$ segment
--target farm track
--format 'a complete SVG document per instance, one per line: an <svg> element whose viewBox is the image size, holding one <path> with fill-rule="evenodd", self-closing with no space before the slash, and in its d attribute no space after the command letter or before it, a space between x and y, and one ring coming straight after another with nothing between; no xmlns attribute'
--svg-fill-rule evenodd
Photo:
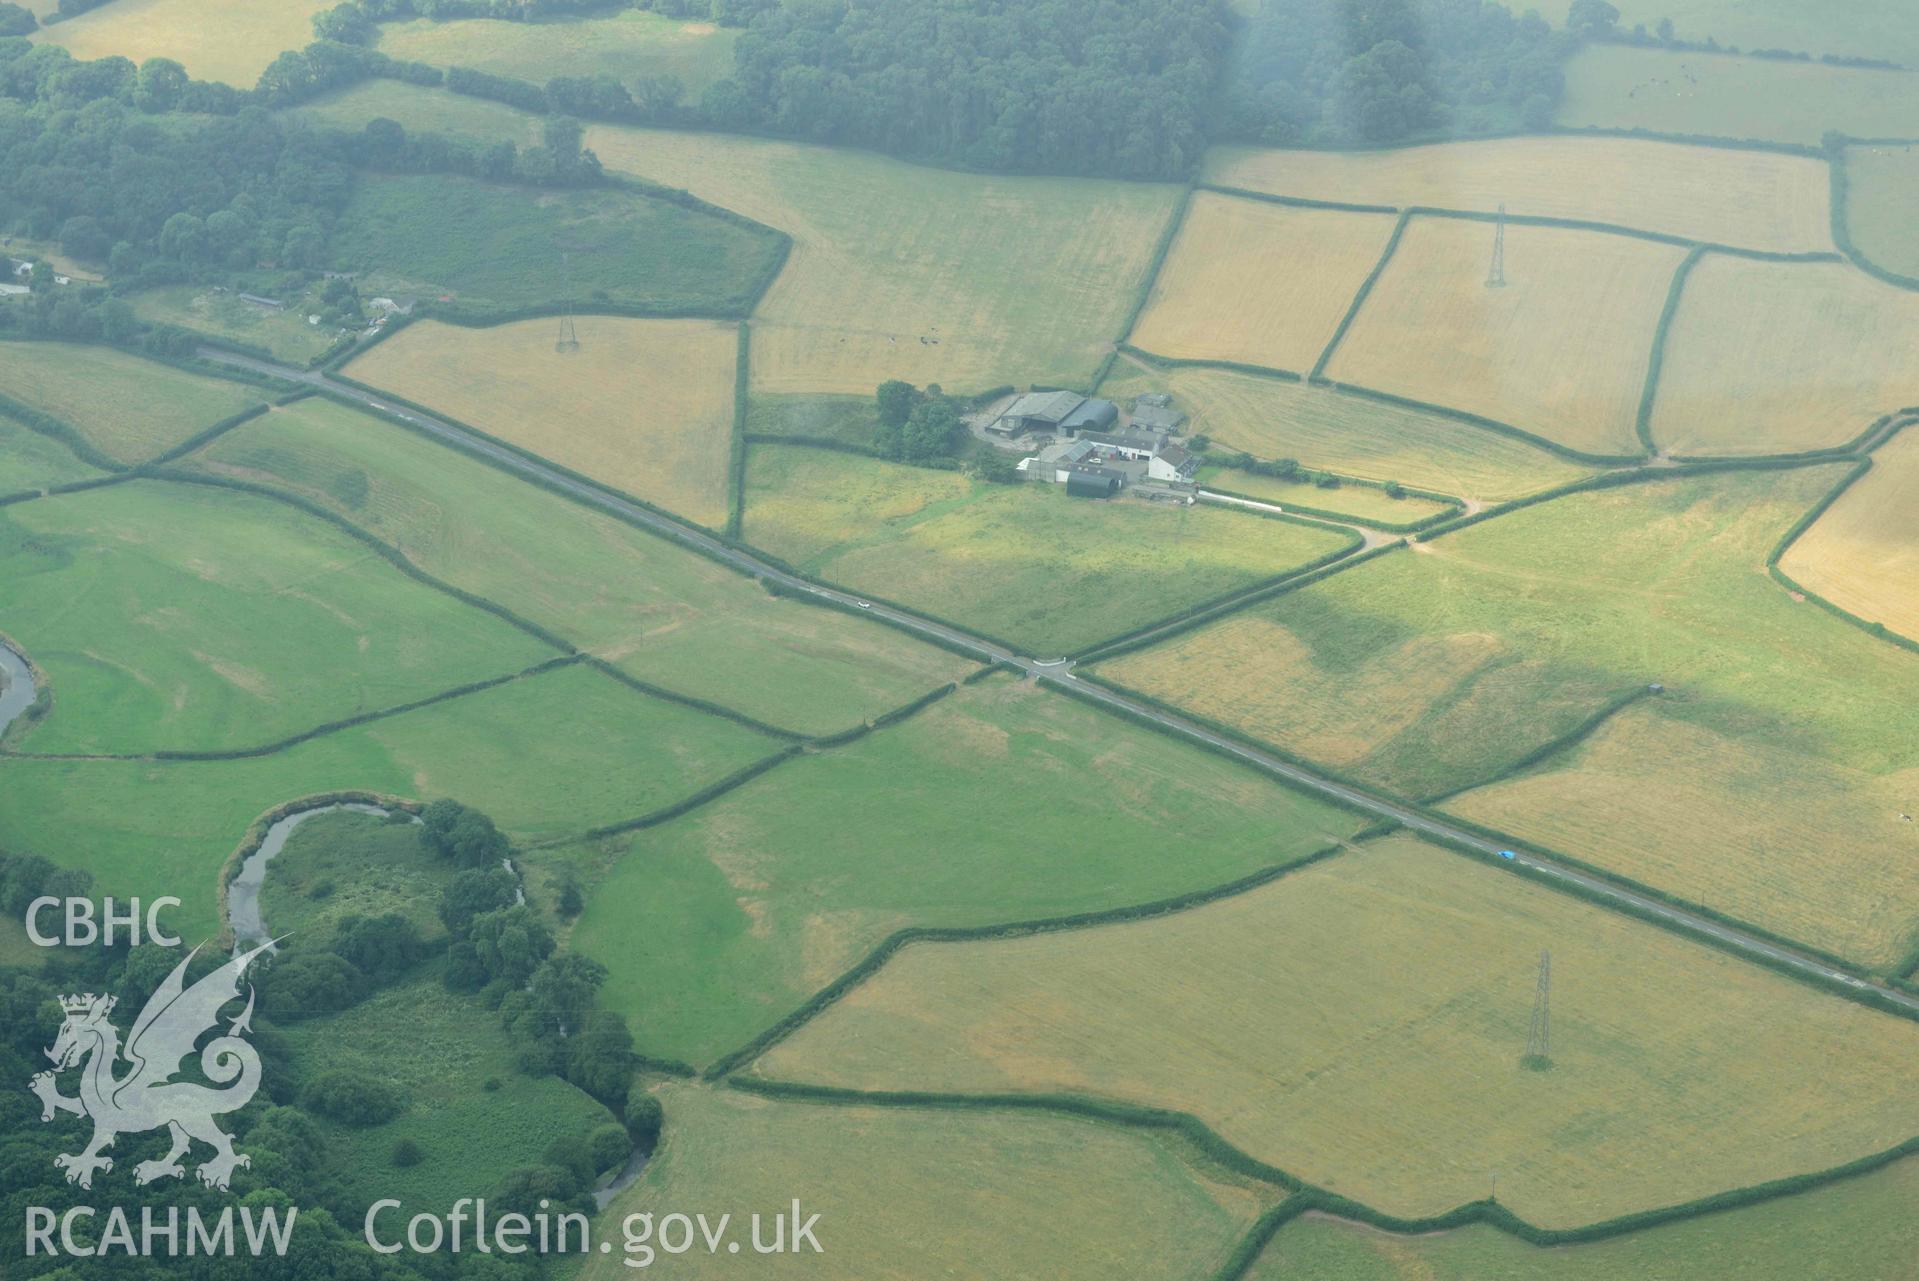
<svg viewBox="0 0 1919 1281"><path fill-rule="evenodd" d="M1675 927L1728 950L1825 986L1839 985L1919 1018L1919 997L1867 980L1819 958L1617 884L1511 842L1497 841L1418 807L1382 799L1152 705L1075 676L1067 659L1039 660L930 619L806 580L714 535L695 529L454 425L313 371L281 365L212 348L201 348L200 357L339 395L538 483L648 529L741 572L773 582L785 590L877 616L900 629L976 655L983 661L1012 664L1029 677L1053 681L1091 702L1180 735L1321 796L1450 845L1495 858L1512 850L1511 863L1550 884L1640 917Z"/></svg>

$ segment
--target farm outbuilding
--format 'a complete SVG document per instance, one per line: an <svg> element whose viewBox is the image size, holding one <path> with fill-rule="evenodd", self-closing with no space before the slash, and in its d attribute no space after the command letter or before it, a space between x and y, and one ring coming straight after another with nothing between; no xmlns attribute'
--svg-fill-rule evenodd
<svg viewBox="0 0 1919 1281"><path fill-rule="evenodd" d="M1118 494L1124 480L1122 473L1105 467L1085 465L1074 465L1066 469L1066 491L1069 497L1109 498Z"/></svg>
<svg viewBox="0 0 1919 1281"><path fill-rule="evenodd" d="M988 429L994 433L1013 437L1032 431L1048 433L1058 431L1064 421L1078 410L1086 398L1074 392L1061 390L1048 392L1033 391L1017 398Z"/></svg>
<svg viewBox="0 0 1919 1281"><path fill-rule="evenodd" d="M1116 427L1118 422L1118 408L1113 402L1095 398L1088 398L1081 401L1059 424L1059 430L1062 434L1074 436L1087 432L1106 432Z"/></svg>
<svg viewBox="0 0 1919 1281"><path fill-rule="evenodd" d="M1185 419L1185 415L1172 406L1170 396L1164 393L1144 393L1136 398L1131 413L1131 425L1134 430L1173 433Z"/></svg>

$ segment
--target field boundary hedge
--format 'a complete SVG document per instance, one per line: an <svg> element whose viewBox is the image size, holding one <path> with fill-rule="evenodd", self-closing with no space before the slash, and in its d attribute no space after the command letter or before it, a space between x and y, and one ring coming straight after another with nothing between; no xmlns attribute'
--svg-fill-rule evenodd
<svg viewBox="0 0 1919 1281"><path fill-rule="evenodd" d="M1464 793L1505 782L1581 744L1628 707L1657 694L1650 684L1636 686L1614 697L1565 732L1538 744L1515 760L1499 768L1485 778L1419 799L1416 803L1424 808L1436 807Z"/></svg>
<svg viewBox="0 0 1919 1281"><path fill-rule="evenodd" d="M1658 448L1651 429L1657 393L1662 374L1669 332L1677 316L1686 283L1693 270L1706 253L1704 246L1695 246L1675 269L1663 307L1655 328L1635 424L1637 434L1648 455L1657 455Z"/></svg>
<svg viewBox="0 0 1919 1281"><path fill-rule="evenodd" d="M1398 249L1413 215L1411 210L1399 211L1394 227L1375 265L1359 286L1328 342L1317 358L1306 379L1315 383L1325 381L1324 373Z"/></svg>
<svg viewBox="0 0 1919 1281"><path fill-rule="evenodd" d="M1345 535L1344 545L1277 575L1197 603L1189 607L1072 651L1062 656L1075 662L1158 633L1167 627L1178 627L1199 616L1230 613L1251 599L1273 593L1293 581L1351 561L1367 540L1358 531L1344 526L1332 526L1284 512L1241 512L1239 514Z"/></svg>
<svg viewBox="0 0 1919 1281"><path fill-rule="evenodd" d="M635 818L590 829L573 835L551 838L530 844L525 848L538 849L625 834L659 825L692 811L759 777L805 751L806 743L792 743L676 801Z"/></svg>
<svg viewBox="0 0 1919 1281"><path fill-rule="evenodd" d="M1852 238L1850 225L1851 177L1848 169L1847 152L1852 147L1869 141L1837 135L1834 148L1825 153L1829 169L1831 236L1842 255L1856 267L1884 283L1909 291L1919 291L1919 279L1883 267L1869 258Z"/></svg>
<svg viewBox="0 0 1919 1281"><path fill-rule="evenodd" d="M1128 355L1164 370L1188 368L1221 370L1286 382L1299 383L1306 381L1304 376L1292 370L1243 362L1209 358L1174 357L1148 351L1126 341L1117 345L1116 352Z"/></svg>
<svg viewBox="0 0 1919 1281"><path fill-rule="evenodd" d="M197 451L226 433L269 412L271 406L262 402L224 418L158 455L135 467L134 471L145 472L159 468Z"/></svg>
<svg viewBox="0 0 1919 1281"><path fill-rule="evenodd" d="M730 1079L737 1069L759 1057L870 978L903 948L915 943L969 943L1024 937L1143 920L1176 913L1241 894L1344 852L1342 844L1328 844L1291 861L1275 864L1225 883L1142 903L1054 916L974 926L908 926L892 932L850 968L742 1046L716 1060L701 1075L707 1081Z"/></svg>
<svg viewBox="0 0 1919 1281"><path fill-rule="evenodd" d="M587 665L625 686L655 699L680 705L718 717L767 736L790 742L807 741L810 736L769 723L719 703L698 696L681 693L634 676L597 655L582 653Z"/></svg>
<svg viewBox="0 0 1919 1281"><path fill-rule="evenodd" d="M61 444L82 463L97 470L110 473L123 473L132 470L131 466L109 456L95 446L77 429L63 420L0 392L0 413L32 431Z"/></svg>
<svg viewBox="0 0 1919 1281"><path fill-rule="evenodd" d="M1769 553L1764 563L1768 575L1778 584L1838 618L1859 628L1871 636L1919 654L1919 638L1908 637L1887 627L1883 623L1865 619L1799 583L1782 569L1780 563L1791 548L1854 484L1872 469L1875 460L1868 456L1861 459L1830 491L1789 527ZM1881 444L1919 422L1915 419L1894 428Z"/></svg>
<svg viewBox="0 0 1919 1281"><path fill-rule="evenodd" d="M1254 201L1305 210L1388 215L1399 215L1403 211L1397 206L1333 200L1286 195L1202 181L1196 184L1197 189L1226 197Z"/></svg>
<svg viewBox="0 0 1919 1281"><path fill-rule="evenodd" d="M1357 553L1349 546L1338 558L1318 567L1304 566L1284 576L1225 599L1205 603L1085 649L1072 656L1076 664L1100 663L1162 642L1203 625L1359 565L1404 546L1402 542L1391 542ZM1086 673L1075 673L1085 680Z"/></svg>
<svg viewBox="0 0 1919 1281"><path fill-rule="evenodd" d="M1151 298L1160 276L1188 216L1197 186L1189 183L1183 189L1156 243L1131 306L1115 339L1115 347L1122 349L1130 339Z"/></svg>
<svg viewBox="0 0 1919 1281"><path fill-rule="evenodd" d="M1398 485L1402 495L1440 504L1453 510L1439 512L1414 522L1390 522L1294 503L1284 504L1287 512L1357 525L1389 534L1412 534L1464 513L1467 505L1461 498L1411 486ZM1336 478L1340 487L1351 485L1389 493L1389 482L1354 476L1319 468L1312 468L1313 473ZM1280 505L1280 501L1237 492L1214 485L1201 484L1202 490L1250 502ZM1217 459L1209 459L1212 465L1228 470L1242 470ZM1310 485L1312 481L1293 482Z"/></svg>
<svg viewBox="0 0 1919 1281"><path fill-rule="evenodd" d="M1583 465L1608 467L1629 465L1643 461L1644 456L1637 454L1593 454L1578 450L1514 425L1471 412L1382 391L1359 384L1332 380L1321 377L1315 384L1340 393L1400 408L1445 418L1469 426L1518 440L1566 460Z"/></svg>
<svg viewBox="0 0 1919 1281"><path fill-rule="evenodd" d="M725 1080L726 1087L766 1097L831 1105L991 1111L1045 1111L1142 1129L1171 1131L1227 1169L1274 1185L1292 1194L1262 1217L1247 1236L1249 1242L1263 1231L1268 1241L1281 1223L1310 1209L1397 1234L1437 1232L1481 1222L1536 1247L1597 1241L1709 1213L1751 1205L1874 1171L1919 1151L1919 1136L1834 1167L1728 1189L1688 1201L1620 1215L1571 1228L1545 1228L1528 1222L1492 1199L1478 1199L1431 1216L1407 1217L1390 1214L1318 1186L1227 1141L1194 1114L1070 1092L981 1094L927 1091L871 1091L736 1075ZM1220 1278L1242 1276L1259 1251L1243 1258L1245 1244L1229 1258L1228 1268L1238 1263L1240 1272L1221 1271Z"/></svg>
<svg viewBox="0 0 1919 1281"><path fill-rule="evenodd" d="M729 447L727 498L728 511L724 531L729 538L739 539L744 516L744 494L747 458L747 419L750 406L750 325L742 319L737 329L736 364L734 380L734 401Z"/></svg>

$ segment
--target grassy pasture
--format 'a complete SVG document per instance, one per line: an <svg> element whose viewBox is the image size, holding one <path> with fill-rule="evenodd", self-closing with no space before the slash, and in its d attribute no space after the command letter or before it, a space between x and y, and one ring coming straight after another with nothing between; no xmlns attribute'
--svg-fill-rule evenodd
<svg viewBox="0 0 1919 1281"><path fill-rule="evenodd" d="M1380 481L1393 481L1488 501L1502 501L1581 477L1587 470L1526 443L1429 414L1371 402L1319 388L1219 370L1173 369L1149 374L1123 363L1101 392L1123 400L1147 390L1169 390L1192 420L1189 431L1207 434L1222 445L1267 459L1294 458L1307 466Z"/></svg>
<svg viewBox="0 0 1919 1281"><path fill-rule="evenodd" d="M1023 683L998 677L961 690L917 716L831 752L801 757L679 820L603 848L572 851L590 876L610 858L571 943L612 970L602 1002L628 1016L646 1052L707 1063L742 1045L835 978L895 930L908 926L975 926L1132 905L1199 889L1298 858L1357 828L1358 819L1229 762Z"/></svg>
<svg viewBox="0 0 1919 1281"><path fill-rule="evenodd" d="M0 341L0 391L69 424L104 454L130 465L147 460L219 421L266 398L259 390L215 379L200 377L108 348L66 343Z"/></svg>
<svg viewBox="0 0 1919 1281"><path fill-rule="evenodd" d="M1380 489L1346 483L1334 488L1321 488L1317 484L1266 476L1231 468L1210 465L1201 469L1198 477L1200 485L1291 507L1309 507L1389 523L1412 523L1453 509L1444 504L1411 496L1395 499Z"/></svg>
<svg viewBox="0 0 1919 1281"><path fill-rule="evenodd" d="M1887 59L1911 65L1919 64L1919 15L1904 6L1855 3L1810 7L1796 0L1627 0L1619 6L1622 26L1629 28L1639 22L1652 29L1661 18L1671 18L1678 38L1690 41L1714 40L1746 49L1776 48L1796 52Z"/></svg>
<svg viewBox="0 0 1919 1281"><path fill-rule="evenodd" d="M1858 481L1788 550L1781 567L1800 583L1851 612L1911 638L1919 638L1919 429L1908 428L1874 453L1874 467Z"/></svg>
<svg viewBox="0 0 1919 1281"><path fill-rule="evenodd" d="M1919 74L1607 44L1588 44L1568 63L1566 93L1556 117L1557 124L1767 140L1817 147L1828 130L1837 130L1856 137L1904 137L1919 134Z"/></svg>
<svg viewBox="0 0 1919 1281"><path fill-rule="evenodd" d="M195 940L216 933L218 871L256 817L285 800L348 788L424 800L448 796L478 805L519 840L559 838L648 813L690 794L767 755L778 744L719 718L634 693L598 672L574 666L316 739L271 756L216 762L52 761L0 757L0 785L9 801L0 811L0 845L92 871L97 892L148 897L171 893L185 901L179 915L183 936Z"/></svg>
<svg viewBox="0 0 1919 1281"><path fill-rule="evenodd" d="M753 383L756 393L866 393L886 378L939 383L954 393L1028 381L1080 386L1090 377L1130 310L1178 193L1176 187L1081 179L990 176L925 168L864 152L729 136L595 126L585 139L607 166L680 188L790 233L797 243L781 277L755 314Z"/></svg>
<svg viewBox="0 0 1919 1281"><path fill-rule="evenodd" d="M343 811L310 816L297 825L269 866L261 892L261 915L276 936L294 934L310 946L323 946L333 938L340 922L350 916L374 917L395 911L407 917L429 941L446 934L437 912L441 892L459 868L427 846L417 823L389 821L381 816Z"/></svg>
<svg viewBox="0 0 1919 1281"><path fill-rule="evenodd" d="M1841 465L1774 473L1739 473L1657 482L1565 498L1396 553L1101 668L1107 675L1305 754L1348 761L1352 771L1412 794L1470 783L1570 729L1614 694L1657 681L1669 694L1613 720L1598 742L1638 724L1680 727L1636 753L1621 748L1608 762L1637 756L1630 777L1597 798L1583 789L1588 763L1460 797L1449 808L1783 933L1877 964L1899 957L1919 911L1919 828L1898 822L1894 798L1919 769L1919 711L1911 696L1919 660L1783 592L1759 568L1781 533L1839 479ZM1630 806L1623 793L1647 785Z"/></svg>
<svg viewBox="0 0 1919 1281"><path fill-rule="evenodd" d="M298 308L270 310L242 302L235 295L215 293L194 285L175 285L142 291L129 296L127 300L141 321L176 325L204 334L266 348L279 359L301 365L328 349L337 335L332 326L309 326Z"/></svg>
<svg viewBox="0 0 1919 1281"><path fill-rule="evenodd" d="M1414 205L1493 212L1503 202L1511 214L1589 220L1754 249L1790 252L1831 250L1828 174L1822 161L1801 157L1632 139L1545 136L1452 143L1375 152L1343 153L1220 147L1209 154L1204 177L1215 184L1286 195L1400 207Z"/></svg>
<svg viewBox="0 0 1919 1281"><path fill-rule="evenodd" d="M1072 499L1057 485L993 485L963 476L826 451L778 445L753 446L748 467L745 537L813 574L974 626L1051 655L1070 651L1286 571L1341 547L1340 534L1205 506Z"/></svg>
<svg viewBox="0 0 1919 1281"><path fill-rule="evenodd" d="M968 661L913 641L893 630L768 594L739 575L629 525L526 484L454 451L326 400L314 397L242 426L200 456L214 473L284 487L375 533L431 573L519 613L640 678L685 694L704 697L800 732L834 732L908 701L972 668Z"/></svg>
<svg viewBox="0 0 1919 1281"><path fill-rule="evenodd" d="M557 1138L581 1137L616 1120L605 1107L557 1076L530 1077L516 1070L515 1054L497 1015L476 998L446 992L435 964L342 1013L281 1027L293 1063L303 1077L329 1069L350 1069L398 1085L408 1108L389 1123L357 1128L316 1119L326 1140L328 1161L351 1201L367 1204L382 1198L399 1198L407 1209L383 1215L379 1227L403 1233L405 1220L419 1206L451 1207L458 1198L486 1194L514 1170L535 1163L542 1151ZM401 1138L413 1139L423 1151L420 1165L396 1168L390 1153Z"/></svg>
<svg viewBox="0 0 1919 1281"><path fill-rule="evenodd" d="M576 298L602 298L622 304L721 311L744 310L779 250L774 235L639 193L607 188L537 192L453 175L429 175L362 175L329 241L336 266L362 273L362 292L447 296L478 307L496 309L557 302L571 291Z"/></svg>
<svg viewBox="0 0 1919 1281"><path fill-rule="evenodd" d="M1652 421L1654 441L1670 453L1706 455L1789 453L1841 445L1859 435L1881 415L1919 402L1919 296L1880 282L1843 263L1776 264L1712 254L1690 273L1669 338Z"/></svg>
<svg viewBox="0 0 1919 1281"><path fill-rule="evenodd" d="M515 671L554 655L551 648L484 613L411 580L339 531L265 499L203 488L137 480L126 485L22 504L0 512L0 608L10 633L49 675L57 706L22 744L35 752L140 752L154 750L220 750L258 745L330 721L432 695L450 687Z"/></svg>
<svg viewBox="0 0 1919 1281"><path fill-rule="evenodd" d="M821 1251L751 1257L755 1275L823 1281L934 1277L971 1281L1015 1277L1094 1281L1127 1274L1196 1281L1212 1277L1273 1193L1193 1168L1153 1138L1099 1123L1060 1117L851 1107L767 1100L731 1091L670 1083L659 1090L666 1117L664 1140L639 1183L612 1203L598 1226L610 1236L629 1215L650 1212L656 1217L698 1205L712 1222L730 1213L732 1239L750 1243L752 1215L762 1215L763 1240L771 1242L773 1220L797 1196L807 1215L818 1212ZM700 1249L657 1259L677 1277L720 1277L740 1274L737 1258ZM614 1253L588 1257L576 1274L583 1281L629 1277L616 1234Z"/></svg>
<svg viewBox="0 0 1919 1281"><path fill-rule="evenodd" d="M1199 191L1195 197L1130 340L1135 346L1170 357L1218 359L1303 372L1312 369L1389 240L1395 221L1391 215L1304 210Z"/></svg>
<svg viewBox="0 0 1919 1281"><path fill-rule="evenodd" d="M1850 184L1847 208L1850 234L1858 251L1877 266L1919 278L1919 230L1915 230L1911 212L1919 203L1919 145L1882 145L1849 147L1843 155Z"/></svg>
<svg viewBox="0 0 1919 1281"><path fill-rule="evenodd" d="M1912 1276L1909 1222L1905 1216L1919 1191L1919 1161L1907 1159L1885 1170L1779 1200L1666 1225L1606 1241L1540 1250L1492 1228L1478 1226L1442 1233L1401 1236L1318 1215L1307 1215L1283 1228L1248 1275L1249 1281L1471 1281L1687 1281L1706 1276L1735 1276L1754 1281L1799 1281L1811 1274L1829 1278L1899 1278Z"/></svg>
<svg viewBox="0 0 1919 1281"><path fill-rule="evenodd" d="M205 0L115 0L111 3L33 33L32 39L63 44L79 59L96 59L119 55L138 63L157 57L176 59L194 78L224 82L249 90L262 72L281 51L303 48L314 39L311 16L331 6L327 0L248 0L241 4L215 4Z"/></svg>
<svg viewBox="0 0 1919 1281"><path fill-rule="evenodd" d="M0 412L0 495L45 488L65 483L100 476L100 472L79 460L65 444L28 428Z"/></svg>
<svg viewBox="0 0 1919 1281"><path fill-rule="evenodd" d="M356 83L289 109L287 114L323 127L360 131L371 119L382 117L401 121L408 130L465 135L486 140L509 140L524 147L541 141L542 119L502 103L384 79Z"/></svg>
<svg viewBox="0 0 1919 1281"><path fill-rule="evenodd" d="M681 22L647 10L627 9L600 16L538 22L474 19L439 21L423 19L385 25L380 30L378 49L392 57L443 66L459 66L542 84L557 76L609 75L630 85L645 77L671 75L683 82L686 101L696 103L709 85L731 73L737 30L702 22Z"/></svg>
<svg viewBox="0 0 1919 1281"><path fill-rule="evenodd" d="M747 432L758 435L830 439L870 448L879 424L873 396L849 396L756 395L751 397L746 422Z"/></svg>
<svg viewBox="0 0 1919 1281"><path fill-rule="evenodd" d="M1654 332L1683 250L1618 236L1556 228L1509 226L1506 235L1506 288L1486 286L1495 229L1480 222L1424 218L1414 220L1326 371L1330 378L1468 411L1524 428L1573 449L1596 454L1639 453L1635 421Z"/></svg>
<svg viewBox="0 0 1919 1281"><path fill-rule="evenodd" d="M1570 1227L1848 1161L1909 1138L1919 1086L1906 1064L1919 1046L1919 1027L1833 998L1722 953L1403 836L1365 847L1243 895L1169 917L1078 932L972 944L915 946L759 1062L771 1078L879 1089L915 1088L980 1093L1068 1090L1192 1112L1244 1150L1387 1213L1424 1217L1486 1196L1490 1171L1498 1171L1500 1203L1540 1226ZM1549 946L1554 960L1552 1069L1523 1069L1537 958Z"/></svg>
<svg viewBox="0 0 1919 1281"><path fill-rule="evenodd" d="M567 353L555 352L556 321L540 318L476 330L427 320L415 324L350 363L348 374L459 418L483 431L701 524L718 527L726 520L737 345L735 325L707 320L660 320L583 316L575 320L581 348Z"/></svg>

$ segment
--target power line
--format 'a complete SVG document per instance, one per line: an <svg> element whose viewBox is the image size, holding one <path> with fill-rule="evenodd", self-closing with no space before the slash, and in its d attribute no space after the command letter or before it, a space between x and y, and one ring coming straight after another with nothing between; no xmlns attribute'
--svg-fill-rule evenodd
<svg viewBox="0 0 1919 1281"><path fill-rule="evenodd" d="M568 253L562 252L561 287L563 306L555 348L556 352L563 353L577 351L580 345L574 323L573 304L570 286L570 265Z"/></svg>
<svg viewBox="0 0 1919 1281"><path fill-rule="evenodd" d="M1504 288L1507 284L1504 269L1504 259L1506 220L1506 207L1503 203L1498 206L1498 213L1493 251L1487 284L1487 288Z"/></svg>
<svg viewBox="0 0 1919 1281"><path fill-rule="evenodd" d="M1527 1049L1521 1062L1525 1066L1539 1071L1551 1067L1550 1048L1550 995L1551 967L1549 951L1542 950L1540 956L1535 999L1529 1031Z"/></svg>

